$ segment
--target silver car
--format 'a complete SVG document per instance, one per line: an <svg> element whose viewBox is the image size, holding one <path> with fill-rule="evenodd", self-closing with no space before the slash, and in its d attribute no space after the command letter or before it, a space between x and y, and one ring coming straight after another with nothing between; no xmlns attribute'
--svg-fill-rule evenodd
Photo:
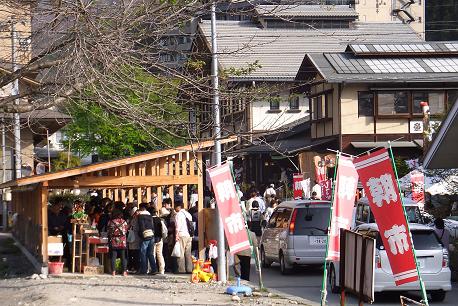
<svg viewBox="0 0 458 306"><path fill-rule="evenodd" d="M443 301L447 291L451 291L451 272L448 264L449 260L447 251L443 246L433 229L425 225L417 224L409 224L412 235L418 263L421 275L427 291L431 294L433 301ZM374 276L374 292L378 293L386 291L415 291L420 290L419 281L396 286L386 251L382 243L378 229L378 226L374 223L359 225L355 231L376 239L375 267ZM329 265L329 282L332 292L336 293L339 292L338 284L339 276L339 262L331 262Z"/></svg>
<svg viewBox="0 0 458 306"><path fill-rule="evenodd" d="M288 274L295 265L320 265L324 263L330 207L330 201L310 200L297 200L295 201L287 201L280 204L273 213L268 222L265 230L260 241L260 248L262 265L266 268L270 266L272 262L279 262L282 274Z"/></svg>

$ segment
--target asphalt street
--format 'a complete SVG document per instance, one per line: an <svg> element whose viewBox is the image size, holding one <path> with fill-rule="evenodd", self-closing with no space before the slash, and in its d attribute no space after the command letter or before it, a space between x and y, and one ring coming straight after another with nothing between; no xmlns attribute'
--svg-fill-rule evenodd
<svg viewBox="0 0 458 306"><path fill-rule="evenodd" d="M279 264L273 264L270 268L262 270L264 286L269 289L271 288L286 294L300 297L306 299L319 305L323 271L319 268L298 268L290 275L281 275ZM378 306L387 306L400 305L399 297L401 293L385 293L380 297L378 297L374 304ZM453 283L452 291L448 292L444 302L438 303L430 303L430 305L455 306L458 305L458 283ZM339 305L339 295L328 292L328 305ZM254 284L258 284L258 275L255 269L254 265L252 265L250 281ZM356 298L347 295L346 305L353 306L358 304ZM420 300L420 295L415 293L408 294L402 293L406 296L418 301Z"/></svg>

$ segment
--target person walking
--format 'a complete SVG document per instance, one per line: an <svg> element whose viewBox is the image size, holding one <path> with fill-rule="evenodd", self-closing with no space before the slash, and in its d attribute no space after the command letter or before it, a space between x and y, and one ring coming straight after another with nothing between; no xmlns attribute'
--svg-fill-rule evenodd
<svg viewBox="0 0 458 306"><path fill-rule="evenodd" d="M112 217L107 226L107 230L109 242L109 248L110 252L111 264L112 275L115 276L116 274L116 268L115 266L117 257L121 257L122 274L127 277L127 270L126 251L127 245L126 238L128 227L126 222L123 218L123 212L119 210L114 210L112 213Z"/></svg>
<svg viewBox="0 0 458 306"><path fill-rule="evenodd" d="M142 240L139 235L138 218L138 214L137 207L133 207L131 211L131 219L129 225L129 233L134 236L128 242L128 270L131 272L138 273L140 270L140 247Z"/></svg>
<svg viewBox="0 0 458 306"><path fill-rule="evenodd" d="M192 261L191 253L192 239L190 233L192 225L192 217L186 210L182 208L182 203L176 203L175 205L176 217L175 215L176 237L176 242L180 243L181 251L181 255L178 259L178 273L192 273L193 268Z"/></svg>
<svg viewBox="0 0 458 306"><path fill-rule="evenodd" d="M251 257L253 248L255 248L255 253L258 246L256 237L255 233L249 230L248 233L250 236L252 245L250 249L247 249L239 252L234 255L234 273L236 277L240 277L243 280L249 281L250 279Z"/></svg>
<svg viewBox="0 0 458 306"><path fill-rule="evenodd" d="M148 270L148 261L150 265L150 274L156 274L156 263L154 255L154 245L155 241L154 236L154 225L153 218L147 210L147 204L143 203L139 205L138 221L139 235L142 239L140 247L140 274L147 274Z"/></svg>
<svg viewBox="0 0 458 306"><path fill-rule="evenodd" d="M438 218L434 220L434 230L442 243L444 248L447 248L445 249L449 250L450 246L449 247L450 241L450 232L445 228L445 224L443 219L442 218Z"/></svg>
<svg viewBox="0 0 458 306"><path fill-rule="evenodd" d="M159 274L165 274L165 262L163 254L163 239L167 237L167 229L165 225L163 220L160 218L157 210L154 210L153 214L154 234L155 239L154 248L154 255L157 261L158 268Z"/></svg>

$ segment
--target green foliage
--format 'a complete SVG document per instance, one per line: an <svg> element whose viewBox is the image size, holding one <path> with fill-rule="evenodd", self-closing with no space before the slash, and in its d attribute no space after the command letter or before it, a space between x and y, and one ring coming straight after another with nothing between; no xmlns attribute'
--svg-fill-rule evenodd
<svg viewBox="0 0 458 306"><path fill-rule="evenodd" d="M226 79L230 76L239 76L248 75L260 68L262 68L262 66L257 59L252 63L248 63L246 67L238 68L231 67L222 71L221 70L220 76L222 79Z"/></svg>
<svg viewBox="0 0 458 306"><path fill-rule="evenodd" d="M79 166L81 164L81 160L77 156L73 156L71 153L69 159L68 156L66 152L59 152L58 155L57 159L53 160L52 165L51 164L52 168L53 171L57 171L75 167Z"/></svg>
<svg viewBox="0 0 458 306"><path fill-rule="evenodd" d="M133 109L140 108L148 113L152 121L151 125L140 124L141 121L137 119L135 114L129 114L122 110L106 110L93 100L78 100L67 109L73 120L65 129L67 140L63 142L66 146L70 145L72 151L77 152L82 156L86 156L96 152L102 160L134 155L140 153L163 148L167 146L176 146L184 143L174 129L178 124L176 123L186 121L187 116L182 107L176 103L177 85L163 82L140 69L134 68L126 68L126 75L131 75L135 81L142 85L138 88L124 87L109 88L120 97L135 107L125 109Z"/></svg>
<svg viewBox="0 0 458 306"><path fill-rule="evenodd" d="M410 170L407 164L404 159L395 157L395 164L397 169L398 177L400 178L406 175L410 172Z"/></svg>
<svg viewBox="0 0 458 306"><path fill-rule="evenodd" d="M64 192L66 193L58 194L50 194L48 200L50 204L59 203L59 202L69 206L78 200L84 203L89 202L90 198L90 196L86 194L82 194L76 195L70 192Z"/></svg>

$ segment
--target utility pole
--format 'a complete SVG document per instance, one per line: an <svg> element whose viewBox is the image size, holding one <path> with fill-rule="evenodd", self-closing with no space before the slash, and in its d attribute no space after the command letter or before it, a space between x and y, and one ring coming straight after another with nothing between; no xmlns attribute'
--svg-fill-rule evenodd
<svg viewBox="0 0 458 306"><path fill-rule="evenodd" d="M21 178L21 164L22 166L21 157L21 150L20 121L20 117L19 113L15 112L13 116L14 137L14 141L15 173L15 178L17 179ZM15 30L15 20L13 17L11 20L11 34L12 56L12 68L13 72L18 71L18 66L16 62L16 36L17 34ZM12 84L12 90L11 94L14 96L19 94L19 82L17 77ZM19 99L15 99L14 105L19 105Z"/></svg>
<svg viewBox="0 0 458 306"><path fill-rule="evenodd" d="M213 104L214 126L214 132L215 142L214 146L215 162L216 166L221 164L221 146L220 139L221 135L220 116L219 87L218 76L217 38L216 40L216 11L215 2L212 2L211 9L211 30L212 52L212 64L211 68L213 91ZM218 212L217 227L217 237L218 241L217 246L218 260L217 258L218 270L218 277L220 281L225 282L227 281L226 270L225 240L223 225L222 220Z"/></svg>
<svg viewBox="0 0 458 306"><path fill-rule="evenodd" d="M2 157L1 161L2 165L2 183L6 183L6 144L5 123L5 118L4 114L2 114L1 121L2 153ZM5 197L6 197L5 190L6 189L2 189L2 216L3 232L7 232L7 203Z"/></svg>

